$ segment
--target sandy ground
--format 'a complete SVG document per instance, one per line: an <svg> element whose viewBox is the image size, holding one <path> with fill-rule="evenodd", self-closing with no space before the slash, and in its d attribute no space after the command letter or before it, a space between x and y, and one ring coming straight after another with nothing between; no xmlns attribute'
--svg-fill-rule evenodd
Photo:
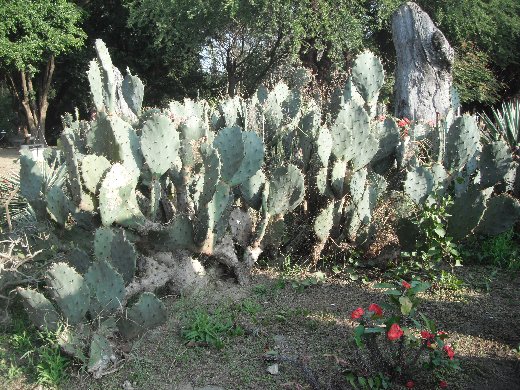
<svg viewBox="0 0 520 390"><path fill-rule="evenodd" d="M17 160L19 156L19 148L0 148L0 176L5 176L14 171L18 170L18 164Z"/></svg>

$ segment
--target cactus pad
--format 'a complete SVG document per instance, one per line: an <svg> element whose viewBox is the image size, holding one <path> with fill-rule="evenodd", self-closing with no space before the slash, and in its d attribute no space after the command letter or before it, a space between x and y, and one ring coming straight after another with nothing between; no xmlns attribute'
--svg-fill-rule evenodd
<svg viewBox="0 0 520 390"><path fill-rule="evenodd" d="M94 241L94 249L95 255L98 260L107 260L123 277L126 284L130 283L135 275L137 254L133 245L127 240L125 232L123 229L112 229L105 227L101 227L96 230Z"/></svg>
<svg viewBox="0 0 520 390"><path fill-rule="evenodd" d="M480 233L490 235L497 235L511 228L520 218L520 202L516 199L503 193L502 195L494 197L488 200L484 214L476 230Z"/></svg>
<svg viewBox="0 0 520 390"><path fill-rule="evenodd" d="M280 167L274 170L269 181L269 193L267 201L267 211L269 215L284 214L295 209L302 201L304 197L305 188L304 187L304 179L300 170L293 165L287 165L289 166Z"/></svg>
<svg viewBox="0 0 520 390"><path fill-rule="evenodd" d="M459 241L471 233L476 228L484 213L486 207L486 203L491 194L492 190L491 188L483 191L481 191L475 186L470 188L459 197L454 199L454 202L447 211L450 215L447 225L447 232L455 241Z"/></svg>
<svg viewBox="0 0 520 390"><path fill-rule="evenodd" d="M64 263L54 263L47 272L45 277L50 293L68 322L73 325L83 321L90 304L90 291L82 276L71 267Z"/></svg>
<svg viewBox="0 0 520 390"><path fill-rule="evenodd" d="M18 287L17 291L23 299L23 304L28 314L29 318L38 329L57 330L60 318L53 305L44 295L37 291Z"/></svg>
<svg viewBox="0 0 520 390"><path fill-rule="evenodd" d="M84 277L86 282L89 287L91 295L90 312L93 317L101 316L105 317L114 313L120 308L121 304L125 297L125 286L123 278L106 260L102 259L95 262L91 265Z"/></svg>
<svg viewBox="0 0 520 390"><path fill-rule="evenodd" d="M372 106L377 103L379 92L384 82L384 74L383 67L380 60L372 53L367 50L356 57L352 70L352 80L358 90L367 104L367 105Z"/></svg>
<svg viewBox="0 0 520 390"><path fill-rule="evenodd" d="M167 316L165 306L154 294L145 291L139 298L137 302L126 310L123 316L118 322L118 327L121 334L128 339L134 338L142 334L152 328L160 325L166 322Z"/></svg>
<svg viewBox="0 0 520 390"><path fill-rule="evenodd" d="M222 180L233 186L238 185L254 175L260 168L263 162L264 153L262 140L255 133L249 132L243 132L237 127L228 127L220 130L214 141L214 146L218 151L220 155L222 164L221 173Z"/></svg>
<svg viewBox="0 0 520 390"><path fill-rule="evenodd" d="M174 125L167 116L160 114L155 114L144 123L142 128L141 141L141 148L147 164L154 175L158 177L162 176L171 166L178 156L180 147L179 135Z"/></svg>
<svg viewBox="0 0 520 390"><path fill-rule="evenodd" d="M90 154L83 157L81 164L81 175L85 188L93 194L96 194L98 188L101 182L102 177L110 167L110 162L106 158L102 156L98 156L94 154Z"/></svg>
<svg viewBox="0 0 520 390"><path fill-rule="evenodd" d="M479 144L480 134L474 117L467 115L455 119L448 132L446 140L445 167L446 166L449 172L456 172L460 171L476 152Z"/></svg>
<svg viewBox="0 0 520 390"><path fill-rule="evenodd" d="M509 150L508 146L502 139L492 142L483 146L480 156L479 166L480 172L480 184L482 188L492 187L498 182L504 179L504 178L509 171L513 162Z"/></svg>
<svg viewBox="0 0 520 390"><path fill-rule="evenodd" d="M72 207L69 200L64 193L62 188L54 184L48 191L46 196L47 204L47 211L53 220L61 226L65 226L69 213L69 211Z"/></svg>
<svg viewBox="0 0 520 390"><path fill-rule="evenodd" d="M124 99L129 107L135 115L139 115L141 111L142 104L144 96L144 86L142 82L139 77L131 74L128 68L127 73L122 83L122 91Z"/></svg>
<svg viewBox="0 0 520 390"><path fill-rule="evenodd" d="M262 170L259 170L255 175L251 177L240 185L240 189L242 198L248 206L254 208L255 210L259 210L261 206L262 196L262 190L264 185L266 181L266 177Z"/></svg>
<svg viewBox="0 0 520 390"><path fill-rule="evenodd" d="M124 226L131 227L135 227L143 221L144 217L139 208L136 198L135 188L137 184L137 178L129 173L127 169L121 164L114 164L106 175L100 187L99 206L102 222L105 226L109 226L115 222Z"/></svg>
<svg viewBox="0 0 520 390"><path fill-rule="evenodd" d="M316 218L314 222L313 227L315 234L319 240L323 242L327 240L329 236L330 231L333 225L334 209L334 202L330 202L326 207L322 209Z"/></svg>
<svg viewBox="0 0 520 390"><path fill-rule="evenodd" d="M87 367L88 372L93 374L94 378L100 378L103 374L106 369L111 363L115 358L112 347L109 341L105 336L95 333L92 338L89 351L89 357Z"/></svg>

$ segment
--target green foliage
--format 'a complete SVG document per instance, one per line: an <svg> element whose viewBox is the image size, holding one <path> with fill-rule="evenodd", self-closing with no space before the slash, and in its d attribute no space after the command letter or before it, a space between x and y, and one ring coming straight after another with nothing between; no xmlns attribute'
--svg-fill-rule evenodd
<svg viewBox="0 0 520 390"><path fill-rule="evenodd" d="M41 63L46 61L50 55L57 56L82 45L86 35L78 26L82 16L81 12L76 5L65 0L14 0L0 3L0 56L1 60L0 66L23 71L37 72Z"/></svg>
<svg viewBox="0 0 520 390"><path fill-rule="evenodd" d="M517 44L520 38L520 4L515 0L420 0L416 2L427 12L455 49L458 55L455 65L454 74L454 82L461 91L461 100L470 103L479 105L491 103L498 100L501 92L505 86L502 82L505 78L514 94L519 85L514 80L518 78L518 64L520 60L520 55Z"/></svg>
<svg viewBox="0 0 520 390"><path fill-rule="evenodd" d="M354 389L372 389L377 390L384 389L388 389L390 385L389 378L382 373L378 373L372 376L368 376L358 375L354 372L350 371L345 374L346 378L350 384Z"/></svg>
<svg viewBox="0 0 520 390"><path fill-rule="evenodd" d="M518 234L512 229L511 229L494 237L491 237L479 243L478 247L472 249L475 251L474 255L480 263L493 265L494 266L512 271L516 271L520 270L520 262L519 258L520 254L520 246L518 243Z"/></svg>
<svg viewBox="0 0 520 390"><path fill-rule="evenodd" d="M477 104L484 105L492 105L498 101L505 86L497 77L493 72L490 65L490 57L486 52L478 50L474 44L464 42L458 50L455 61L453 71L454 85L459 95L462 104L471 105Z"/></svg>
<svg viewBox="0 0 520 390"><path fill-rule="evenodd" d="M205 70L208 78L216 79L216 85L222 87L226 81L234 85L238 82L243 83L244 89L250 93L256 89L260 81L288 58L296 58L301 52L325 51L327 57L339 61L346 50L357 50L362 46L364 9L357 2L353 7L350 1L331 2L327 0L297 2L275 1L241 1L205 0L194 3L181 1L159 2L147 1L128 1L129 24L138 31L148 31L152 36L153 45L162 48L168 61L176 60L178 73L182 75L189 71L190 66L196 66ZM237 89L228 86L228 92L235 94ZM203 59L197 64L199 54ZM207 28L200 29L201 24Z"/></svg>
<svg viewBox="0 0 520 390"><path fill-rule="evenodd" d="M443 270L442 269L440 275L436 278L435 285L440 288L455 291L457 291L461 289L465 286L465 282L457 277L454 273Z"/></svg>
<svg viewBox="0 0 520 390"><path fill-rule="evenodd" d="M53 387L58 385L66 378L67 374L66 370L70 363L70 360L62 355L60 346L57 340L57 333L45 331L41 332L38 332L38 337L43 344L38 349L39 361L35 368L37 375L37 381L40 385Z"/></svg>
<svg viewBox="0 0 520 390"><path fill-rule="evenodd" d="M56 388L68 375L67 370L72 360L62 354L59 343L59 336L62 332L64 328L59 328L55 331L40 331L31 326L27 326L27 318L22 312L14 311L12 323L6 330L7 341L10 347L10 351L5 358L9 363L0 364L0 372L6 370L8 379L14 379L24 374L29 377L33 378L36 383L47 388Z"/></svg>
<svg viewBox="0 0 520 390"><path fill-rule="evenodd" d="M516 152L516 148L519 146L520 138L520 98L502 103L501 109L492 109L492 119L485 113L481 114L485 124L484 134L490 141L494 141L501 139L507 143L511 151Z"/></svg>
<svg viewBox="0 0 520 390"><path fill-rule="evenodd" d="M409 272L428 273L431 277L436 272L441 264L445 262L449 264L458 266L461 265L461 257L456 244L452 240L452 238L447 235L446 228L449 215L447 210L453 201L449 196L443 196L437 195L430 203L426 202L414 217L413 222L419 233L420 237L416 242L416 247L415 251L402 253L409 262L405 261L402 269L395 270L399 274L403 275Z"/></svg>
<svg viewBox="0 0 520 390"><path fill-rule="evenodd" d="M183 338L189 342L198 343L202 343L202 345L209 345L219 349L223 348L228 338L234 336L242 336L245 332L237 323L236 325L234 316L231 312L222 310L217 310L212 314L203 310L196 310L191 316L182 333Z"/></svg>
<svg viewBox="0 0 520 390"><path fill-rule="evenodd" d="M27 201L20 195L20 183L18 174L13 174L8 176L0 175L0 204L5 205L8 203L8 209L11 222L26 217L30 214ZM0 211L0 224L4 224L7 223L6 207L3 207ZM2 229L1 225L0 229Z"/></svg>
<svg viewBox="0 0 520 390"><path fill-rule="evenodd" d="M11 94L6 85L2 82L0 82L0 131L5 131L7 136L12 135L16 135L17 133L16 118L15 113L13 110L13 98ZM5 137L0 143L6 141ZM1 134L0 138L2 138Z"/></svg>
<svg viewBox="0 0 520 390"><path fill-rule="evenodd" d="M516 0L476 0L435 0L433 1L418 1L419 5L432 16L451 43L457 46L468 40L474 42L479 49L486 51L496 64L503 68L518 61L518 54L516 44L520 35L520 6Z"/></svg>

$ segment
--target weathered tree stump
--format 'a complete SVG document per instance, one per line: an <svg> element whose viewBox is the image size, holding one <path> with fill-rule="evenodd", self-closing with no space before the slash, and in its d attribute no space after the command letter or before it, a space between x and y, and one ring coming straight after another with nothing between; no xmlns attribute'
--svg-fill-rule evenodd
<svg viewBox="0 0 520 390"><path fill-rule="evenodd" d="M399 7L392 17L392 34L397 56L397 62L395 88L396 100L395 113L396 117L407 117L414 120L435 121L437 112L441 117L445 117L451 105L452 78L451 73L454 57L454 51L442 33L434 24L430 17L415 3L409 2Z"/></svg>

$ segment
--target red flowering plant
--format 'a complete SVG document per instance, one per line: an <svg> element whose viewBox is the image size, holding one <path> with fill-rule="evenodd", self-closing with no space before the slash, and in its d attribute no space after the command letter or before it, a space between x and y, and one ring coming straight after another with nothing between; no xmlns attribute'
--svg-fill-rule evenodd
<svg viewBox="0 0 520 390"><path fill-rule="evenodd" d="M405 117L397 121L397 124L399 128L403 139L409 135L409 130L411 123L410 119L409 119Z"/></svg>
<svg viewBox="0 0 520 390"><path fill-rule="evenodd" d="M425 379L447 389L447 382L439 376L441 371L458 368L458 360L454 358L455 352L453 346L447 343L448 334L442 331L438 331L434 323L423 314L418 311L420 300L418 294L429 289L431 284L415 280L411 281L403 281L395 284L389 283L376 284L375 288L382 288L389 299L389 303L379 305L375 303L370 304L368 308L358 307L351 314L351 319L359 323L354 330L354 339L358 347L368 352L374 370L388 378L390 382L399 383L411 389L420 381ZM434 374L422 375L420 370L426 370Z"/></svg>

